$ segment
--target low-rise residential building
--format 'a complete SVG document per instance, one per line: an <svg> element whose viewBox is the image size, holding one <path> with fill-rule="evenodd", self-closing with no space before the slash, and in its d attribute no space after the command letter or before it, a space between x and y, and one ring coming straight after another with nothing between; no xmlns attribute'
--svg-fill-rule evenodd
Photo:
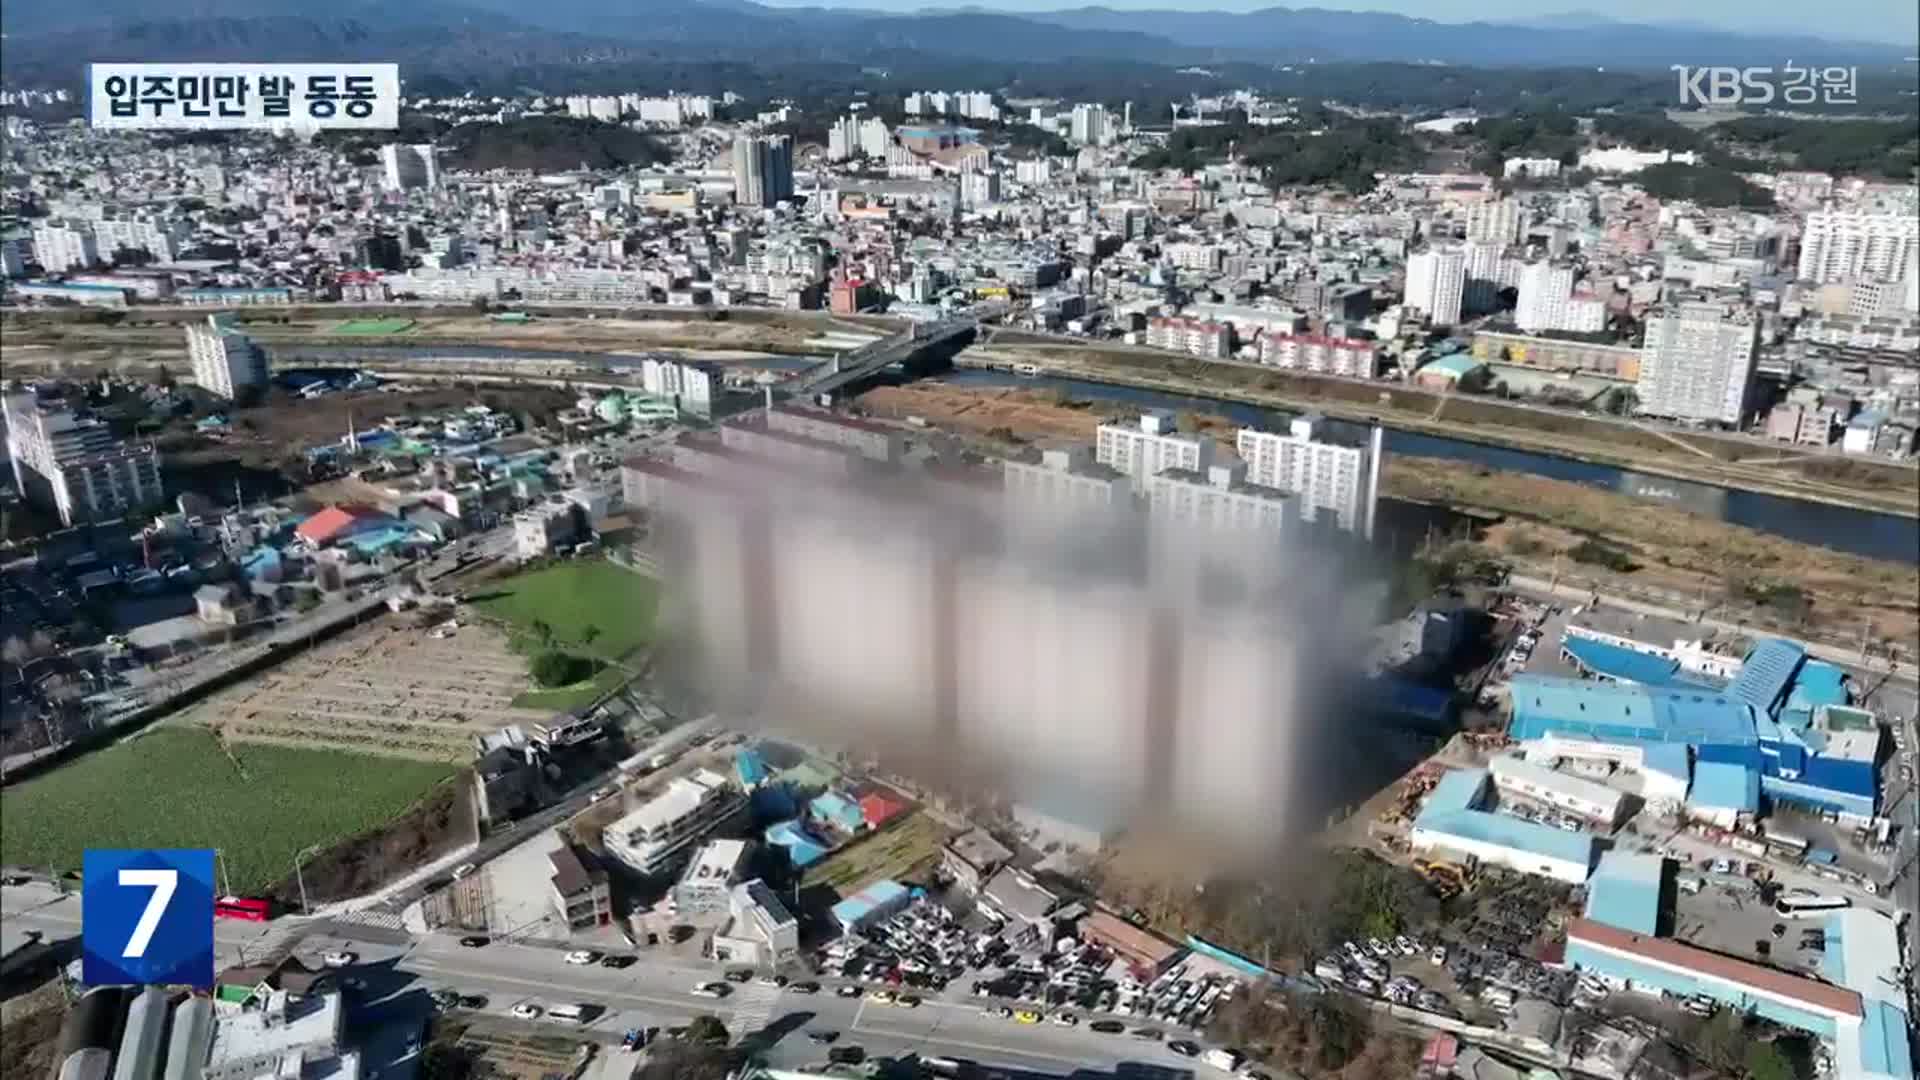
<svg viewBox="0 0 1920 1080"><path fill-rule="evenodd" d="M731 892L744 876L749 851L747 841L735 839L719 839L707 843L689 862L673 890L673 901L681 914L711 914L727 909Z"/></svg>
<svg viewBox="0 0 1920 1080"><path fill-rule="evenodd" d="M756 878L733 886L728 895L729 924L713 937L714 954L722 960L780 969L799 958L799 936L797 920L763 880Z"/></svg>
<svg viewBox="0 0 1920 1080"><path fill-rule="evenodd" d="M663 793L606 827L602 839L610 855L639 874L650 876L662 874L678 866L701 841L738 822L747 804L743 795L725 777L704 768L692 775L671 780Z"/></svg>
<svg viewBox="0 0 1920 1080"><path fill-rule="evenodd" d="M578 508L569 500L556 495L514 515L513 525L516 556L523 560L538 558L552 553L555 548L575 542L580 533Z"/></svg>
<svg viewBox="0 0 1920 1080"><path fill-rule="evenodd" d="M1263 336L1260 345L1260 362L1285 369L1354 378L1373 379L1380 370L1380 349L1376 342L1359 339L1287 334Z"/></svg>
<svg viewBox="0 0 1920 1080"><path fill-rule="evenodd" d="M1231 355L1232 329L1230 325L1219 322L1167 317L1158 317L1150 319L1142 341L1148 346L1211 359L1223 359Z"/></svg>
<svg viewBox="0 0 1920 1080"><path fill-rule="evenodd" d="M942 847L942 871L967 893L975 892L1012 858L1012 852L984 829L975 828L959 835Z"/></svg>
<svg viewBox="0 0 1920 1080"><path fill-rule="evenodd" d="M588 931L611 924L613 915L610 889L606 873L597 865L589 865L590 854L585 857L571 846L564 846L548 854L553 871L550 881L556 912L570 931Z"/></svg>

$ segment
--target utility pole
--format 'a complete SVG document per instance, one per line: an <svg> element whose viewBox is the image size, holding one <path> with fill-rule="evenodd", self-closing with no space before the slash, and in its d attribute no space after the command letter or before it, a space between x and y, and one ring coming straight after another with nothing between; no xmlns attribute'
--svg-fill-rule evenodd
<svg viewBox="0 0 1920 1080"><path fill-rule="evenodd" d="M223 850L216 848L215 853L221 875L223 891L226 896L234 896L224 856Z"/></svg>

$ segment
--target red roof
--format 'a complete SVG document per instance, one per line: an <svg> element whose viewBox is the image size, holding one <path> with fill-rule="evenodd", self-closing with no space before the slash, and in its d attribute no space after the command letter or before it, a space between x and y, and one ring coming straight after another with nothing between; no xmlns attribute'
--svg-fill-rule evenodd
<svg viewBox="0 0 1920 1080"><path fill-rule="evenodd" d="M334 540L352 529L358 522L367 517L374 516L374 512L356 507L330 506L303 521L295 530L297 536L314 544L323 544Z"/></svg>
<svg viewBox="0 0 1920 1080"><path fill-rule="evenodd" d="M863 818L870 827L877 828L902 812L907 808L903 802L878 792L873 792L862 797L859 802Z"/></svg>
<svg viewBox="0 0 1920 1080"><path fill-rule="evenodd" d="M1642 959L1711 977L1823 1010L1857 1017L1863 1014L1861 997L1857 992L1692 946L1678 941L1636 934L1587 919L1576 920L1569 925L1568 940L1631 954Z"/></svg>

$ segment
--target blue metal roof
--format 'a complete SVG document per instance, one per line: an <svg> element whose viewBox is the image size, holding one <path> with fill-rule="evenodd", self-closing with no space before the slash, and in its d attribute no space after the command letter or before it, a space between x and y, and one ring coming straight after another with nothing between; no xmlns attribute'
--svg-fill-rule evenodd
<svg viewBox="0 0 1920 1080"><path fill-rule="evenodd" d="M1759 805L1760 775L1757 770L1726 762L1702 760L1696 767L1692 789L1687 800L1690 805L1707 808L1730 809L1745 813L1756 813Z"/></svg>
<svg viewBox="0 0 1920 1080"><path fill-rule="evenodd" d="M1727 687L1728 696L1752 706L1756 710L1772 714L1781 702L1791 681L1807 655L1799 646L1781 639L1762 639L1749 653L1738 676Z"/></svg>
<svg viewBox="0 0 1920 1080"><path fill-rule="evenodd" d="M794 866L804 868L828 855L829 849L812 836L803 826L794 821L784 821L768 827L763 834L769 843L786 849L789 859Z"/></svg>
<svg viewBox="0 0 1920 1080"><path fill-rule="evenodd" d="M1603 854L1596 870L1589 882L1585 914L1587 918L1634 933L1651 936L1657 933L1664 860L1661 856L1613 850Z"/></svg>
<svg viewBox="0 0 1920 1080"><path fill-rule="evenodd" d="M1785 707L1786 711L1810 714L1820 707L1832 705L1845 706L1848 702L1848 694L1845 685L1845 672L1834 664L1810 658L1801 667L1792 684Z"/></svg>
<svg viewBox="0 0 1920 1080"><path fill-rule="evenodd" d="M1681 779L1684 783L1690 772L1687 746L1669 743L1645 745L1642 750L1642 767L1646 771Z"/></svg>
<svg viewBox="0 0 1920 1080"><path fill-rule="evenodd" d="M1592 674L1622 681L1650 685L1667 685L1680 669L1677 661L1589 638L1569 635L1562 639L1562 648L1582 670Z"/></svg>
<svg viewBox="0 0 1920 1080"><path fill-rule="evenodd" d="M735 763L736 774L743 785L751 787L764 781L770 773L764 760L757 751L749 749L740 751L736 756Z"/></svg>
<svg viewBox="0 0 1920 1080"><path fill-rule="evenodd" d="M1507 815L1474 809L1487 782L1487 769L1453 770L1438 783L1414 823L1418 829L1572 862L1591 864L1594 838L1586 832L1571 832Z"/></svg>
<svg viewBox="0 0 1920 1080"><path fill-rule="evenodd" d="M1610 742L1619 741L1749 745L1757 741L1751 712L1740 703L1719 692L1704 688L1656 687L1599 682L1570 678L1523 674L1511 680L1514 714L1509 733L1517 740L1537 739L1553 733Z"/></svg>
<svg viewBox="0 0 1920 1080"><path fill-rule="evenodd" d="M842 926L852 926L875 910L883 910L907 898L909 894L906 887L895 881L884 879L870 884L859 892L833 905L831 910L834 917Z"/></svg>
<svg viewBox="0 0 1920 1080"><path fill-rule="evenodd" d="M1882 1000L1864 1002L1860 1039L1861 1053L1860 1070L1866 1074L1898 1078L1911 1078L1914 1074L1907 1015L1891 1002Z"/></svg>
<svg viewBox="0 0 1920 1080"><path fill-rule="evenodd" d="M857 831L865 822L859 806L835 792L826 792L809 801L809 808L813 814L849 831Z"/></svg>

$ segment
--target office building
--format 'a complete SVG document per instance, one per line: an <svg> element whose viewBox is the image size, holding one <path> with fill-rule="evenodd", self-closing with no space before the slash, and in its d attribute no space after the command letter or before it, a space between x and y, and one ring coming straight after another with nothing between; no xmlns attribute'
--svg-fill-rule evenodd
<svg viewBox="0 0 1920 1080"><path fill-rule="evenodd" d="M226 400L235 400L264 389L269 378L266 352L248 336L234 326L230 314L215 314L207 317L204 325L189 324L186 329L188 349L196 384L209 393Z"/></svg>
<svg viewBox="0 0 1920 1080"><path fill-rule="evenodd" d="M49 222L35 227L32 234L35 259L47 274L60 274L75 270L89 269L100 261L97 240L93 229L76 222Z"/></svg>
<svg viewBox="0 0 1920 1080"><path fill-rule="evenodd" d="M691 776L672 779L663 793L605 828L602 841L610 854L637 873L650 876L662 874L679 865L700 842L740 820L747 800L725 777L704 768Z"/></svg>
<svg viewBox="0 0 1920 1080"><path fill-rule="evenodd" d="M736 203L743 206L772 207L793 196L792 142L788 136L755 136L741 135L733 142L732 165Z"/></svg>
<svg viewBox="0 0 1920 1080"><path fill-rule="evenodd" d="M432 144L410 144L388 143L382 147L383 177L384 188L389 191L403 191L419 189L432 190L438 187L438 176L436 150Z"/></svg>
<svg viewBox="0 0 1920 1080"><path fill-rule="evenodd" d="M743 879L748 860L749 850L746 841L735 839L722 839L709 842L691 859L673 890L672 897L678 912L683 915L709 914L727 910L732 889Z"/></svg>
<svg viewBox="0 0 1920 1080"><path fill-rule="evenodd" d="M1383 431L1375 426L1365 446L1342 445L1324 440L1324 419L1311 415L1293 419L1287 433L1240 429L1236 447L1247 467L1246 480L1263 487L1291 493L1298 497L1297 512L1301 521L1314 522L1329 514L1339 528L1371 539L1383 452Z"/></svg>
<svg viewBox="0 0 1920 1080"><path fill-rule="evenodd" d="M1750 311L1715 303L1683 301L1647 321L1637 392L1640 412L1652 416L1739 426L1744 420L1752 398L1754 361L1758 338L1758 321Z"/></svg>
<svg viewBox="0 0 1920 1080"><path fill-rule="evenodd" d="M584 856L569 845L549 853L549 858L553 871L550 880L552 895L557 915L570 931L591 931L611 924L613 917L610 889L606 873L598 865L589 865L591 854Z"/></svg>
<svg viewBox="0 0 1920 1080"><path fill-rule="evenodd" d="M119 442L103 420L79 417L73 409L57 402L42 403L31 392L6 395L4 406L7 424L7 444L17 490L26 501L53 508L63 524L115 518L159 502L164 496L157 453L151 443Z"/></svg>
<svg viewBox="0 0 1920 1080"><path fill-rule="evenodd" d="M1903 282L1911 273L1915 258L1920 256L1920 220L1909 214L1870 214L1823 210L1809 214L1802 233L1798 277L1807 282L1826 283L1863 280Z"/></svg>
<svg viewBox="0 0 1920 1080"><path fill-rule="evenodd" d="M1436 249L1419 253L1407 259L1405 301L1407 307L1420 312L1433 326L1452 326L1459 322L1463 305L1466 274L1465 256L1460 250Z"/></svg>
<svg viewBox="0 0 1920 1080"><path fill-rule="evenodd" d="M1103 424L1098 428L1095 460L1129 476L1134 493L1146 495L1152 476L1172 467L1201 473L1213 464L1214 440L1205 436L1189 436L1176 432L1171 414L1160 410L1141 415L1137 425Z"/></svg>

